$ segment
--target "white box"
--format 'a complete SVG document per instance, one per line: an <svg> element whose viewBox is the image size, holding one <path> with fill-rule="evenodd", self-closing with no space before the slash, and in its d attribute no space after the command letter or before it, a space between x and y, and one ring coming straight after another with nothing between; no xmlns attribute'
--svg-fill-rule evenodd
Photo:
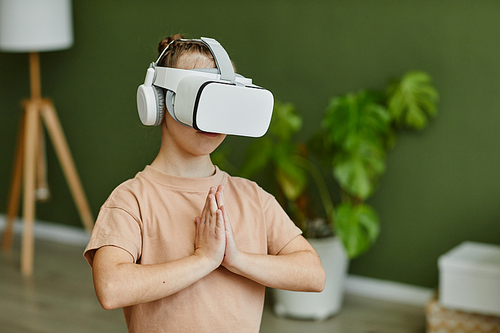
<svg viewBox="0 0 500 333"><path fill-rule="evenodd" d="M439 282L439 301L441 305L447 308L479 313L489 315L500 316L500 246L494 245L471 242L465 242L439 257L438 263L440 275Z"/></svg>

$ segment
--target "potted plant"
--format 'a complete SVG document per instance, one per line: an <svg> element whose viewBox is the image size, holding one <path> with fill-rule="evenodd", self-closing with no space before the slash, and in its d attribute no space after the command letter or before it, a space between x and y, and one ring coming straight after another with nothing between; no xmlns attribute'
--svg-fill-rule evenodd
<svg viewBox="0 0 500 333"><path fill-rule="evenodd" d="M362 90L356 93L348 93L333 97L326 108L321 128L304 144L294 138L302 127L302 119L293 104L276 102L268 134L249 145L240 175L249 178L264 170L272 174L272 188L268 188L276 197L292 219L302 230L304 235L317 251L327 272L327 282L324 292L317 294L275 290L275 310L278 315L315 319L323 319L340 311L343 293L343 282L347 272L348 260L356 257L367 251L377 238L380 224L376 210L365 202L374 192L385 169L387 152L395 145L397 131L406 128L420 130L426 127L430 118L436 116L437 93L428 74L420 71L410 71L400 79L390 81L385 91ZM332 176L340 191L339 199L333 202L323 174ZM322 163L322 172L313 161L313 156ZM224 152L215 158L222 163L221 155L228 152ZM292 298L299 298L296 303Z"/></svg>
<svg viewBox="0 0 500 333"><path fill-rule="evenodd" d="M272 289L274 300L274 310L280 316L288 316L305 319L324 319L338 312L341 306L343 293L343 283L347 270L348 259L340 238L334 236L333 220L326 217L334 217L334 205L324 179L320 171L308 157L308 153L306 145L294 139L294 135L298 133L302 125L302 119L293 104L276 102L274 107L272 121L267 135L254 141L248 148L240 175L249 178L264 170L269 172L273 180L268 190L274 194L279 202L291 218L302 230L304 235L319 254L327 275L327 280L324 291L320 293L306 293ZM316 189L321 205L315 205L313 189Z"/></svg>
<svg viewBox="0 0 500 333"><path fill-rule="evenodd" d="M429 119L435 116L437 111L436 106L438 95L431 78L427 73L420 71L407 72L401 79L390 81L385 92L365 90L355 93L349 93L332 98L326 109L321 130L310 142L313 151L327 163L336 182L340 186L341 198L333 213L329 218L336 232L342 240L348 255L352 259L367 251L376 239L379 232L379 219L374 209L365 202L374 192L385 169L387 153L395 145L397 131L403 129L421 130L427 126Z"/></svg>

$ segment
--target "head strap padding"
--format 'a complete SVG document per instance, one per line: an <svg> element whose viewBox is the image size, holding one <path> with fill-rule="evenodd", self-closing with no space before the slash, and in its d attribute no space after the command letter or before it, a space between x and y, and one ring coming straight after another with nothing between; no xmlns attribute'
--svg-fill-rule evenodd
<svg viewBox="0 0 500 333"><path fill-rule="evenodd" d="M221 46L219 42L211 38L201 37L201 41L208 47L214 58L216 65L219 70L221 75L220 79L230 81L231 83L235 83L235 74L233 66L229 57L225 49Z"/></svg>
<svg viewBox="0 0 500 333"><path fill-rule="evenodd" d="M221 80L229 81L234 84L235 82L235 74L233 66L231 61L226 51L219 42L214 39L205 37L201 37L201 39L180 39L172 41L167 45L161 53L158 58L155 62L151 64L151 67L156 67L158 63L166 52L172 43L179 41L185 42L194 41L201 42L208 48L212 55L214 59L216 66L219 71Z"/></svg>

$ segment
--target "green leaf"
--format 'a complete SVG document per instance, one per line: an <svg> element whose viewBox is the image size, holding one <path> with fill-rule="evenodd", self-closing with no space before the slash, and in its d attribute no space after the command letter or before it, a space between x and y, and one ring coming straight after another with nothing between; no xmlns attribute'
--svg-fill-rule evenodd
<svg viewBox="0 0 500 333"><path fill-rule="evenodd" d="M363 204L355 205L351 203L341 203L337 208L335 213L336 229L334 230L341 239L346 249L349 258L354 258L367 251L372 244L374 243L378 236L380 227L378 217L375 211L369 205Z"/></svg>
<svg viewBox="0 0 500 333"><path fill-rule="evenodd" d="M364 198L368 197L372 190L371 179L361 159L357 156L351 156L339 155L335 161L335 163L333 175L343 189L350 194L357 197Z"/></svg>
<svg viewBox="0 0 500 333"><path fill-rule="evenodd" d="M385 170L386 151L382 148L369 142L360 142L355 151L344 152L340 152L336 154L333 160L333 175L343 190L353 196L364 199L373 193L378 183L378 178L382 175Z"/></svg>
<svg viewBox="0 0 500 333"><path fill-rule="evenodd" d="M391 116L386 108L379 104L380 98L380 94L369 91L362 91L356 94L351 93L335 97L331 100L327 108L323 123L323 128L325 129L327 140L341 149L349 151L357 149L361 141L369 141L377 145L384 146L390 131Z"/></svg>
<svg viewBox="0 0 500 333"><path fill-rule="evenodd" d="M276 182L288 200L296 200L304 191L308 181L306 172L297 160L300 156L298 147L300 146L292 141L292 135L298 131L302 125L302 119L292 103L285 103L275 102L273 116L268 134L264 137L253 142L247 149L246 155L240 175L247 178L260 171L268 165L272 167Z"/></svg>
<svg viewBox="0 0 500 333"><path fill-rule="evenodd" d="M379 177L385 170L386 149L394 143L394 133L391 127L391 116L386 108L380 104L383 100L381 93L364 90L356 94L352 93L334 97L327 108L323 124L328 142L334 146L334 154L332 160L334 178L338 181L343 190L353 196L365 199L374 192Z"/></svg>
<svg viewBox="0 0 500 333"><path fill-rule="evenodd" d="M305 190L308 180L306 172L298 162L296 161L297 153L294 145L290 144L286 145L284 144L276 145L273 154L273 160L275 167L275 171L276 179L281 187L286 198L290 200L296 200L302 193Z"/></svg>
<svg viewBox="0 0 500 333"><path fill-rule="evenodd" d="M277 180L279 183L282 190L284 194L287 199L292 201L297 199L301 195L305 188L305 183L300 175L301 169L294 169L293 172L300 171L294 174L290 173L290 169L285 170L283 169L278 169L276 173Z"/></svg>
<svg viewBox="0 0 500 333"><path fill-rule="evenodd" d="M302 126L302 119L298 113L298 112L292 103L283 103L276 101L274 105L273 111L273 115L270 127L270 131L275 138L280 141L289 141L292 135L298 131L299 131Z"/></svg>
<svg viewBox="0 0 500 333"><path fill-rule="evenodd" d="M395 121L400 126L405 126L419 130L427 126L428 120L436 115L437 111L436 104L438 100L438 94L432 83L432 78L427 73L420 71L411 71L404 75L402 79L391 83L388 88L388 109Z"/></svg>

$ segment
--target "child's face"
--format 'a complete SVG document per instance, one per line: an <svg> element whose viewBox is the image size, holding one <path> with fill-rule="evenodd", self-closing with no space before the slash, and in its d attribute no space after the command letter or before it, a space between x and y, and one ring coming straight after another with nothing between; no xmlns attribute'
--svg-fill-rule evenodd
<svg viewBox="0 0 500 333"><path fill-rule="evenodd" d="M198 156L211 154L222 142L227 135L214 133L206 133L184 125L174 120L168 112L164 112L166 127L166 133L175 142L177 147L181 149L185 153L192 155ZM186 69L203 68L215 68L215 64L214 61L201 54L191 54L180 57L176 68Z"/></svg>
<svg viewBox="0 0 500 333"><path fill-rule="evenodd" d="M209 133L198 131L195 129L184 125L174 120L170 114L166 111L165 115L166 127L164 135L168 135L183 154L194 156L210 155L222 142L226 136L225 134Z"/></svg>

